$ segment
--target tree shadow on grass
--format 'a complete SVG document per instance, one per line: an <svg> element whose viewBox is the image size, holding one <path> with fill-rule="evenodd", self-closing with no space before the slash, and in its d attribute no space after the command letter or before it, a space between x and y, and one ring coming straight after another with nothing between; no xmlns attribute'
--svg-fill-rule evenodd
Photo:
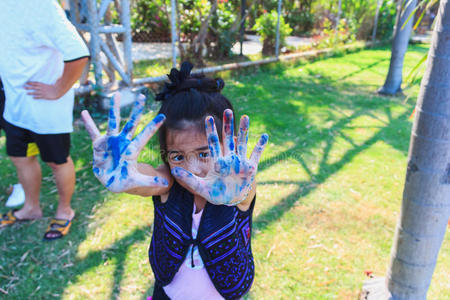
<svg viewBox="0 0 450 300"><path fill-rule="evenodd" d="M277 180L259 181L258 184L296 184L295 190L258 215L254 220L255 228L260 230L276 222L299 201L313 191L321 184L338 172L358 155L379 141L383 141L406 156L408 148L411 122L407 121L413 107L409 104L402 107L400 99L382 97L360 90L358 85L341 82L341 78L345 79L360 73L383 61L361 66L360 70L344 75L338 80L321 76L319 83L314 75L291 78L283 77L284 67L274 68L278 76L272 76L270 81L263 84L256 82L249 83L256 92L256 98L260 105L257 115L252 117L252 123L264 127L264 131L268 133L271 144L280 146L289 145L288 149L261 161L258 168L259 173L275 165L291 160L298 161L310 180L289 181ZM339 136L350 145L337 162L329 162L329 156ZM371 129L375 133L361 141L358 137L352 137L345 133L357 129ZM371 119L378 125L356 124L351 124L358 119ZM398 106L394 118L390 105ZM341 91L356 91L356 94L346 94ZM249 87L243 86L237 90L246 91ZM279 129L289 127L289 132ZM285 125L280 127L280 118ZM276 99L276 104L273 103L270 99ZM283 94L288 89L290 94Z"/></svg>
<svg viewBox="0 0 450 300"><path fill-rule="evenodd" d="M50 168L42 165L43 177L43 184L41 190L41 206L43 210L44 218L36 221L16 225L0 229L0 297L5 296L12 299L54 299L61 298L69 285L77 282L84 273L106 263L114 263L113 282L110 293L110 298L116 299L120 292L128 250L134 244L150 238L150 226L138 227L128 234L117 240L106 248L96 251L91 251L82 259L77 258L79 247L88 237L90 230L88 225L95 221L94 216L98 208L103 206L109 193L97 180L93 175L91 169L92 151L90 139L84 129L80 129L72 134L72 147L71 155L77 170L76 175L77 179L76 188L72 202L72 206L76 212L74 222L68 235L60 240L48 242L42 240L43 234L50 220L56 209L58 196ZM15 170L8 158L0 162L1 177L8 178L1 184L0 189L4 188L10 183L16 183Z"/></svg>

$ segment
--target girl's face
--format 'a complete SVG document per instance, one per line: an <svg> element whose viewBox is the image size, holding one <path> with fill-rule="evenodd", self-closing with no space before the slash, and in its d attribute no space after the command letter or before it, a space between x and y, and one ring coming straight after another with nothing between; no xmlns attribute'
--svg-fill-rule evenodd
<svg viewBox="0 0 450 300"><path fill-rule="evenodd" d="M199 177L205 177L211 168L212 166L212 161L210 158L210 153L205 132L200 132L196 126L191 124L180 130L167 130L166 142L167 146L167 157L168 163L171 169L175 167L180 167Z"/></svg>

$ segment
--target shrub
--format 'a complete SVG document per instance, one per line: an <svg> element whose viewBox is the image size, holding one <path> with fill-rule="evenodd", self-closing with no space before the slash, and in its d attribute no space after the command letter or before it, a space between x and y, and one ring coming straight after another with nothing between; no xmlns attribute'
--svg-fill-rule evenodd
<svg viewBox="0 0 450 300"><path fill-rule="evenodd" d="M170 16L167 8L170 7L170 1L166 0L137 0L131 10L131 25L133 32L133 39L137 41L149 41L156 38L157 40L166 39L170 40Z"/></svg>
<svg viewBox="0 0 450 300"><path fill-rule="evenodd" d="M262 51L263 55L271 55L275 53L276 34L277 22L278 16L277 11L273 10L269 13L263 14L256 19L255 24L253 28L261 38L263 43L263 47ZM285 21L283 16L280 16L280 47L285 46L285 38L292 32L292 28Z"/></svg>
<svg viewBox="0 0 450 300"><path fill-rule="evenodd" d="M354 22L344 19L340 19L339 26L338 25L337 35L334 27L332 22L326 17L323 24L323 30L320 39L317 41L315 46L318 48L328 48L345 44L346 43L353 42L355 39L355 28Z"/></svg>
<svg viewBox="0 0 450 300"><path fill-rule="evenodd" d="M209 48L208 55L214 58L232 57L232 48L235 42L237 42L239 31L239 27L237 22L240 18L237 17L240 13L239 9L240 7L230 1L224 0L218 2L217 10L213 16L210 28L210 34L208 40Z"/></svg>

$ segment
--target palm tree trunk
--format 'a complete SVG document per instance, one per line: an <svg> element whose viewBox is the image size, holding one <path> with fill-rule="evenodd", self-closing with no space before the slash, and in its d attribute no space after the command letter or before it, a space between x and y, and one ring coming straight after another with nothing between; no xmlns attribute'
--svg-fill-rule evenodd
<svg viewBox="0 0 450 300"><path fill-rule="evenodd" d="M437 258L445 233L450 214L450 60L450 0L441 0L440 5L437 24L433 34L432 41L428 57L427 66L422 82L416 108L416 117L412 130L407 172L403 196L402 210L393 245L390 264L386 281L380 281L379 288L383 284L390 294L392 299L425 299L434 270ZM370 294L376 294L374 287L365 299L383 299L381 297L371 298ZM383 294L378 291L378 295Z"/></svg>
<svg viewBox="0 0 450 300"><path fill-rule="evenodd" d="M403 63L412 29L414 17L411 17L407 24L404 24L413 11L417 4L417 0L412 0L405 9L401 9L408 3L408 0L399 0L397 7L397 15L391 52L391 57L388 75L384 84L378 91L379 94L393 95L401 92L402 75Z"/></svg>

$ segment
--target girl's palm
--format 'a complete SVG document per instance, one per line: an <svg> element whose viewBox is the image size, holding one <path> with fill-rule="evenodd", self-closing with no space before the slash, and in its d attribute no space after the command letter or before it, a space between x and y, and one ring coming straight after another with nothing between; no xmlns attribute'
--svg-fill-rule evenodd
<svg viewBox="0 0 450 300"><path fill-rule="evenodd" d="M133 140L132 138L142 113L144 107L145 97L141 94L136 101L129 120L125 125L123 129L119 133L120 115L120 94L117 92L111 100L109 115L107 133L102 136L87 110L82 112L82 119L90 135L93 142L93 172L100 182L109 190L115 192L121 192L138 187L164 187L168 185L167 179L156 176L150 176L140 173L137 168L137 159L141 151L148 141L163 123L165 118L164 115L157 115Z"/></svg>
<svg viewBox="0 0 450 300"><path fill-rule="evenodd" d="M254 149L249 159L246 157L249 122L249 117L244 115L241 119L239 131L237 139L237 146L235 147L233 124L233 112L228 109L224 111L223 124L223 143L224 153L222 154L220 143L213 117L207 117L205 121L207 139L214 168L204 177L199 177L180 167L176 167L172 169L172 174L179 180L183 182L208 201L214 204L236 205L243 201L251 190L252 186L257 170L258 163L268 139L267 134L263 134Z"/></svg>

